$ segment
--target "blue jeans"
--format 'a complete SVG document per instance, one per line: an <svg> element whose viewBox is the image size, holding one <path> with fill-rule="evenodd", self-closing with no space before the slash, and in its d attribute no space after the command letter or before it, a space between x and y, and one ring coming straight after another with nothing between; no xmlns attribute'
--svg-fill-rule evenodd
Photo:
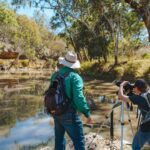
<svg viewBox="0 0 150 150"><path fill-rule="evenodd" d="M66 142L64 136L65 132L65 130L73 142L75 150L85 150L85 143L84 139L83 126L79 116L74 112L66 112L66 113L60 116L54 116L55 130L55 150L65 150L65 148Z"/></svg>
<svg viewBox="0 0 150 150"><path fill-rule="evenodd" d="M143 147L146 142L150 142L150 132L142 132L141 133L140 128L135 135L132 143L132 150L139 150Z"/></svg>

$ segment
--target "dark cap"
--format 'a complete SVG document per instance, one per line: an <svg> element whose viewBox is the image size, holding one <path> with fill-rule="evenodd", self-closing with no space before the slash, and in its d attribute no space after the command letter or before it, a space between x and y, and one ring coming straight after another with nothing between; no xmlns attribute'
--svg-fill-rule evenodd
<svg viewBox="0 0 150 150"><path fill-rule="evenodd" d="M134 87L136 87L142 92L146 92L148 86L145 80L143 79L139 79L135 81L137 82L134 83Z"/></svg>

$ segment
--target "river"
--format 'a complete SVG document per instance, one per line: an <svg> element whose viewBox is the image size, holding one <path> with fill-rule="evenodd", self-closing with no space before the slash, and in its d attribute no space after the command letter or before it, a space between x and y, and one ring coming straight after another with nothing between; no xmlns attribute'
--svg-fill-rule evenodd
<svg viewBox="0 0 150 150"><path fill-rule="evenodd" d="M41 149L39 148L48 145L53 146L54 144L54 129L53 125L49 123L51 117L44 113L43 100L43 93L47 88L49 84L49 77L48 73L43 74L31 74L25 73L19 74L1 73L0 76L0 150L18 150ZM112 83L108 83L103 81L95 80L90 81L86 81L85 86L87 95L92 95L98 103L98 97L107 94L107 99L114 98L115 99L114 95L116 90ZM109 113L112 106L112 104L107 100L107 102L103 102L106 104L99 104L99 111L92 111L92 117L97 123L105 120L105 116ZM103 136L109 137L109 129L103 129ZM96 131L97 133L97 129L92 129L85 127L85 132ZM126 133L129 141L131 138L131 132ZM119 139L120 130L116 130L117 134L116 135ZM129 130L129 124L128 126L125 131ZM117 128L121 126L117 123ZM117 121L118 116L119 115L115 116ZM120 113L120 109L116 111ZM81 116L83 119L84 120L83 116Z"/></svg>

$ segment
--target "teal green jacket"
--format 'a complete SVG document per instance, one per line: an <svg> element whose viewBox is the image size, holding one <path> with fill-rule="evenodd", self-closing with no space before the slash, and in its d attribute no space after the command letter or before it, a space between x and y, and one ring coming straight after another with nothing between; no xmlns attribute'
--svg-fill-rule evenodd
<svg viewBox="0 0 150 150"><path fill-rule="evenodd" d="M90 111L85 98L83 92L83 82L82 78L78 75L78 73L74 72L76 71L72 69L67 67L62 67L58 72L58 74L62 75L67 72L71 72L70 73L65 79L65 88L66 88L65 90L67 95L72 102L71 102L73 107L77 110L82 113L87 117L91 116L90 115ZM52 81L54 80L54 73L51 77L50 81L52 85Z"/></svg>

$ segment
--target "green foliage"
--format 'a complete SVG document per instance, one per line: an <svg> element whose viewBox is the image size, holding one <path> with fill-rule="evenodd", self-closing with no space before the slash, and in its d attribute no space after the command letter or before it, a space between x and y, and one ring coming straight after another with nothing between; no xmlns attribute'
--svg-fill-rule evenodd
<svg viewBox="0 0 150 150"><path fill-rule="evenodd" d="M18 16L17 20L20 27L19 26L18 35L18 41L20 41L20 39L23 45L23 47L34 47L38 46L41 42L41 39L38 25L33 21L29 19L25 16ZM21 36L21 40L20 38Z"/></svg>
<svg viewBox="0 0 150 150"><path fill-rule="evenodd" d="M34 13L37 14L35 18L29 19L27 16L23 15L16 15L16 13L8 8L6 4L0 2L0 41L2 41L2 43L7 43L11 45L11 49L12 51L19 50L20 53L25 55L30 59L34 59L35 57L42 58L46 59L50 57L53 58L57 55L61 55L64 51L66 46L64 40L58 38L51 33L45 25L45 19L41 13L38 17L38 12ZM2 44L0 50L4 50L5 47Z"/></svg>
<svg viewBox="0 0 150 150"><path fill-rule="evenodd" d="M119 48L121 51L120 50L121 55L125 55L129 58L132 58L135 54L136 51L138 47L142 46L141 40L140 42L138 39L134 39L133 41L132 37L125 37L127 38L123 38L121 42L119 44Z"/></svg>
<svg viewBox="0 0 150 150"><path fill-rule="evenodd" d="M93 78L96 74L98 70L97 63L96 61L91 61L93 62L89 61L85 61L87 62L82 63L81 67L79 71L81 73L84 75L91 76L92 77L93 75Z"/></svg>
<svg viewBox="0 0 150 150"><path fill-rule="evenodd" d="M17 31L18 24L17 21L17 17L16 15L12 10L8 9L6 5L4 4L6 3L0 3L0 41L6 42L5 41L9 42L13 42L14 40L14 38L13 38Z"/></svg>
<svg viewBox="0 0 150 150"><path fill-rule="evenodd" d="M146 53L142 55L142 58L145 59L150 59L150 54Z"/></svg>
<svg viewBox="0 0 150 150"><path fill-rule="evenodd" d="M144 73L144 76L149 83L150 83L150 67L148 67Z"/></svg>
<svg viewBox="0 0 150 150"><path fill-rule="evenodd" d="M27 55L29 59L31 59L35 57L35 51L33 49L29 48L25 50L25 54Z"/></svg>
<svg viewBox="0 0 150 150"><path fill-rule="evenodd" d="M16 18L17 18L15 13L11 10L6 7L7 6L2 3L0 3L0 25L8 25L17 26L17 22Z"/></svg>
<svg viewBox="0 0 150 150"><path fill-rule="evenodd" d="M115 67L114 70L114 74L117 79L119 79L123 77L124 73L124 68L122 67Z"/></svg>
<svg viewBox="0 0 150 150"><path fill-rule="evenodd" d="M48 68L52 68L50 69L54 68L53 69L57 66L56 65L57 62L52 59L48 59L50 60L46 61L45 66L43 67Z"/></svg>
<svg viewBox="0 0 150 150"><path fill-rule="evenodd" d="M139 72L139 67L140 69L141 65L140 63L129 63L127 66L127 67L125 71L125 75L123 76L128 77L136 78L141 76L141 72Z"/></svg>
<svg viewBox="0 0 150 150"><path fill-rule="evenodd" d="M119 66L114 66L112 61L110 62L104 63L100 63L99 65L98 61L90 61L86 62L86 61L82 63L81 67L80 72L81 73L84 75L92 77L97 77L101 79L101 78L109 80L121 79L126 80L132 81L136 79L137 78L144 78L148 80L150 83L150 69L149 65L150 63L150 59L143 59L141 60L129 61L125 63L121 63L120 62ZM125 57L122 61L123 62L124 62Z"/></svg>
<svg viewBox="0 0 150 150"><path fill-rule="evenodd" d="M66 0L62 2L63 6L59 10L56 10L56 16L52 18L51 22L53 26L57 29L63 26L64 28L63 33L63 37L66 38L68 45L70 44L74 47L77 52L82 52L83 48L89 56L90 59L100 59L101 57L106 58L109 54L113 55L117 31L120 23L119 38L119 54L125 55L132 58L137 47L141 46L141 42L138 38L139 33L143 28L143 23L138 22L136 21L137 15L128 9L124 9L122 4L120 8L119 6L112 1L107 1L105 0L102 2L94 0L89 2L89 4L85 0L81 1L74 1L74 6L68 5ZM48 32L48 30L44 25L43 21L44 17L35 18L36 22L24 16L13 17L13 13L9 15L5 11L7 17L5 17L5 23L14 25L16 27L5 26L1 29L3 37L10 39L11 43L15 43L15 47L19 46L24 53L31 59L37 57L42 58L42 56L48 58L50 57L56 59L65 52L65 46L64 41L54 37L52 33ZM124 78L131 77L135 78L143 75L143 71L139 69L142 68L140 63L133 64L129 62L129 66L124 67L124 66L115 67L111 73L110 78L113 77L119 78L123 76ZM101 67L96 61L89 62L84 63L80 71L85 75L94 76L99 76L99 73L108 74L108 70L110 69L112 64L101 64ZM48 68L53 68L56 66L56 62L49 58L45 65ZM22 66L26 67L27 63L22 61ZM141 57L146 58L150 58L146 54ZM16 21L18 23L15 23L15 18L17 18ZM75 16L74 19L71 15ZM70 1L71 5L73 1ZM73 41L72 43L71 38Z"/></svg>
<svg viewBox="0 0 150 150"><path fill-rule="evenodd" d="M88 53L91 57L92 58L98 58L99 59L101 57L109 55L108 54L108 48L107 48L109 41L107 41L105 37L96 37L98 38L93 38L89 44L88 47Z"/></svg>
<svg viewBox="0 0 150 150"><path fill-rule="evenodd" d="M22 67L28 67L29 63L29 61L27 60L22 60L21 63Z"/></svg>
<svg viewBox="0 0 150 150"><path fill-rule="evenodd" d="M139 17L136 12L131 11L130 7L123 1L106 0L100 1L94 0L90 1L84 0L76 0L78 1L70 0L71 1L65 0L62 1L50 0L49 1L45 0L39 1L38 3L34 0L28 0L27 2L23 0L12 0L13 4L17 6L24 6L28 5L43 9L53 9L54 14L50 22L52 28L57 29L61 29L62 36L66 39L68 46L72 46L76 52L80 53L83 49L87 51L87 53L91 59L100 59L102 56L107 63L107 58L109 54L114 55L114 59L118 58L120 53L125 54L129 57L134 54L135 49L142 45L139 37L142 30L143 30L144 24L136 19ZM31 49L36 52L36 56L42 55L44 50L48 48L51 49L49 54L55 57L56 53L59 53L58 49L64 50L60 48L54 48L56 47L48 43L49 39L49 34L46 34L44 30L38 29L33 24L33 29L30 25L34 23L24 22L25 18L20 22L23 22L20 26L26 25L26 31L24 28L16 39L18 44L23 42L22 47L24 50ZM35 16L35 19L43 29L43 18L39 14L39 18ZM34 37L28 31L33 34L32 30L35 32ZM43 33L39 36L38 32ZM22 37L18 39L18 37ZM54 54L51 53L54 52Z"/></svg>

